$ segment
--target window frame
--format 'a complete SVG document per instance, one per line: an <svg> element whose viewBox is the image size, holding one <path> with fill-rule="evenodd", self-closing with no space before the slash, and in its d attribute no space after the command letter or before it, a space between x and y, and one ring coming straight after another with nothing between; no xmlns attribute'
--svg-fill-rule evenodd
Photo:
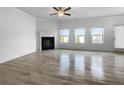
<svg viewBox="0 0 124 93"><path fill-rule="evenodd" d="M91 30L91 43L94 44L101 44L99 45L104 44L104 38L105 28L103 27L95 27L91 28L90 32ZM102 37L102 43L94 43L93 40L93 36L96 36L92 34L92 29L97 29L98 28L103 28Z"/></svg>
<svg viewBox="0 0 124 93"><path fill-rule="evenodd" d="M59 32L59 43L64 44L68 44L70 41L70 30L68 29L60 29ZM67 35L64 37L68 37L68 42L61 42L61 36L63 36L65 35L61 35L61 31L63 30L67 30L68 31L68 35Z"/></svg>
<svg viewBox="0 0 124 93"><path fill-rule="evenodd" d="M86 29L82 27L83 28L78 28L74 29L74 43L77 44L85 44L86 43L85 40L86 33ZM80 36L83 36L84 40L84 42L80 43L82 42L77 43L79 42L76 42L76 35L77 37L78 35L77 36L76 34L76 30L78 30L79 29L83 29L84 30L84 34L83 35L79 35Z"/></svg>

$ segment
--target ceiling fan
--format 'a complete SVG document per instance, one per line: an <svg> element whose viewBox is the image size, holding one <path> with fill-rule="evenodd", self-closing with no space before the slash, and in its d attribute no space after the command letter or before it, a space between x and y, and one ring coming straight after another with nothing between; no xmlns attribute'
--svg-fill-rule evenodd
<svg viewBox="0 0 124 93"><path fill-rule="evenodd" d="M65 7L53 7L53 9L57 12L49 15L51 16L54 15L62 16L66 15L67 16L71 16L71 14L67 12L67 11L71 9L71 7L63 8Z"/></svg>

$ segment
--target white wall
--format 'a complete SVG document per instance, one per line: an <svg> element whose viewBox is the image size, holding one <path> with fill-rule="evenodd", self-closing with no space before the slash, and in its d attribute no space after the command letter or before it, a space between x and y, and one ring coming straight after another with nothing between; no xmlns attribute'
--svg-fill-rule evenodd
<svg viewBox="0 0 124 93"><path fill-rule="evenodd" d="M56 36L57 30L57 26L56 22L51 21L44 19L37 19L37 51L40 51L41 49L41 39L40 41L41 37L45 37L50 36L51 37L55 37L55 47L56 49L56 45L57 41L56 43L57 38L57 34Z"/></svg>
<svg viewBox="0 0 124 93"><path fill-rule="evenodd" d="M0 63L3 62L19 57L29 53L35 52L36 50L36 19L33 17L16 8L0 8Z"/></svg>
<svg viewBox="0 0 124 93"><path fill-rule="evenodd" d="M94 50L109 51L113 51L114 47L113 49L113 31L114 25L124 24L124 16L114 16L110 17L104 17L94 18L78 19L68 21L64 21L60 23L59 22L59 27L57 28L62 29L70 29L70 40L69 44L63 44L59 43L59 39L57 42L58 49L59 48L70 49L74 49L89 50ZM91 36L90 29L94 27L104 27L105 29L104 42L105 43L101 45L97 44L91 44ZM86 43L84 44L74 44L74 29L79 27L85 27L86 31Z"/></svg>

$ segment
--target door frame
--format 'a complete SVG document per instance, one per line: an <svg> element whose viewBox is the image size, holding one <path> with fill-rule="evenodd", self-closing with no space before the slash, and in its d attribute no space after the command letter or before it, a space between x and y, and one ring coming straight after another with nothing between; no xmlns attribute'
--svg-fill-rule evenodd
<svg viewBox="0 0 124 93"><path fill-rule="evenodd" d="M121 24L117 25L113 25L113 50L116 51L124 51L124 48L116 48L115 46L116 40L115 42L116 37L115 32L115 27L118 26L124 26L124 24Z"/></svg>

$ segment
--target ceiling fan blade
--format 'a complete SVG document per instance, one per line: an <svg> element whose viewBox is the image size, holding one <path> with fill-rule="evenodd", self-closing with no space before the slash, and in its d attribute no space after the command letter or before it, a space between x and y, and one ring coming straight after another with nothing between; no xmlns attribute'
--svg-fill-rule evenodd
<svg viewBox="0 0 124 93"><path fill-rule="evenodd" d="M54 14L50 14L50 16L58 14L59 13L52 13Z"/></svg>
<svg viewBox="0 0 124 93"><path fill-rule="evenodd" d="M71 7L69 7L65 9L64 12L65 12L71 9Z"/></svg>
<svg viewBox="0 0 124 93"><path fill-rule="evenodd" d="M54 10L59 11L59 9L55 7L53 7Z"/></svg>
<svg viewBox="0 0 124 93"><path fill-rule="evenodd" d="M64 13L64 15L70 16L72 15L68 13Z"/></svg>
<svg viewBox="0 0 124 93"><path fill-rule="evenodd" d="M62 8L63 7L58 7L61 12Z"/></svg>

